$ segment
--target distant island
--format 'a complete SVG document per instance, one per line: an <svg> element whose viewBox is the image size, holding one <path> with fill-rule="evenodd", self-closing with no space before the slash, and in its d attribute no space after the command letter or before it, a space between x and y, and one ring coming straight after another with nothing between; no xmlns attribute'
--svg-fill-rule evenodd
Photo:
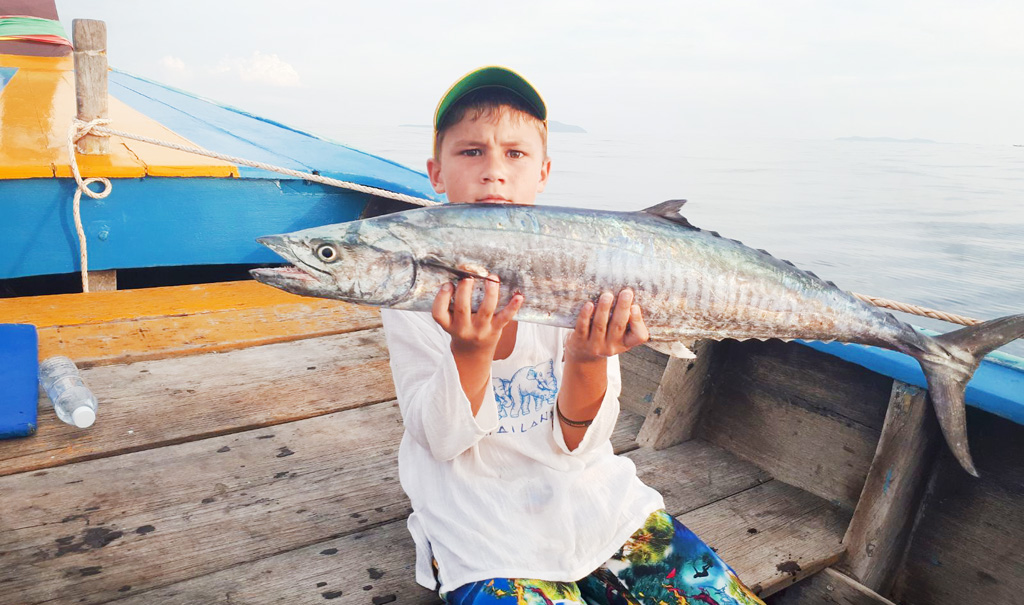
<svg viewBox="0 0 1024 605"><path fill-rule="evenodd" d="M549 123L549 132L576 133L586 133L586 130L579 126L563 123L552 120Z"/></svg>
<svg viewBox="0 0 1024 605"><path fill-rule="evenodd" d="M586 130L579 126L563 123L552 120L549 123L549 132L572 133L586 133ZM427 124L400 124L399 128L432 128L432 126Z"/></svg>
<svg viewBox="0 0 1024 605"><path fill-rule="evenodd" d="M902 139L887 137L858 137L841 137L834 140L841 141L868 142L882 142L905 143L921 143L936 144L937 141L922 138Z"/></svg>

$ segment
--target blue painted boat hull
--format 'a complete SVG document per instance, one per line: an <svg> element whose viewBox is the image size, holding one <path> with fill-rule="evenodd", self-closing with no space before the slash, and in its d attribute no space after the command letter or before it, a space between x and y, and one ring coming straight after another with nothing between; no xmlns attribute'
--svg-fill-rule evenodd
<svg viewBox="0 0 1024 605"><path fill-rule="evenodd" d="M372 196L296 180L146 177L137 179L113 179L113 191L105 200L81 199L81 214L87 239L90 270L212 264L280 263L280 258L254 241L257 236L358 219ZM73 179L51 179L0 180L0 279L74 272L79 270L79 246L72 213Z"/></svg>

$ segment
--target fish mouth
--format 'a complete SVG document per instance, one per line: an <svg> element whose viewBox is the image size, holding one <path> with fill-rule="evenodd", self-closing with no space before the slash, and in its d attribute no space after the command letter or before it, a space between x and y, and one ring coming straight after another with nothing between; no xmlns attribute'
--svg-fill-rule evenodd
<svg viewBox="0 0 1024 605"><path fill-rule="evenodd" d="M323 283L322 279L302 266L282 236L273 235L257 238L258 242L266 246L285 259L294 264L278 267L250 269L249 273L257 281L295 294L308 295L318 285Z"/></svg>
<svg viewBox="0 0 1024 605"><path fill-rule="evenodd" d="M272 285L277 285L274 283L293 282L302 283L300 282L319 283L320 280L309 273L293 265L279 267L250 269L250 274L258 281Z"/></svg>

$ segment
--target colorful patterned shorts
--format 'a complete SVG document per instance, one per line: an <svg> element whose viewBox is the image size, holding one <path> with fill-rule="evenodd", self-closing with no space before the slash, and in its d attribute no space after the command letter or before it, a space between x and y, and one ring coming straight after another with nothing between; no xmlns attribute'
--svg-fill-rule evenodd
<svg viewBox="0 0 1024 605"><path fill-rule="evenodd" d="M709 547L692 532L666 512L658 511L649 517L642 528L633 534L626 544L602 566L578 582L551 582L535 580L498 578L470 583L442 596L448 605L549 605L562 604L595 605L765 605L739 579L733 570Z"/></svg>

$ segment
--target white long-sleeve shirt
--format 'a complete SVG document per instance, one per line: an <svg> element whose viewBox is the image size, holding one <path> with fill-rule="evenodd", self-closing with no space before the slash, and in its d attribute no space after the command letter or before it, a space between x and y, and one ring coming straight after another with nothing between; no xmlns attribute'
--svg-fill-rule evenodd
<svg viewBox="0 0 1024 605"><path fill-rule="evenodd" d="M638 479L633 461L615 455L609 440L619 413L618 395L621 385L618 358L608 360L608 387L600 410L577 449L568 450L553 408L562 376L564 340L571 331L520 322L515 347L509 358L492 362L492 386L474 418L450 350L450 338L427 313L382 310L396 392L406 428L399 451L400 481L414 508L407 524L417 547L416 580L426 588L437 589L430 560L437 560L441 594L470 582L492 578L526 578L553 581L574 581L584 577L610 558L653 512L664 507L661 495Z"/></svg>

